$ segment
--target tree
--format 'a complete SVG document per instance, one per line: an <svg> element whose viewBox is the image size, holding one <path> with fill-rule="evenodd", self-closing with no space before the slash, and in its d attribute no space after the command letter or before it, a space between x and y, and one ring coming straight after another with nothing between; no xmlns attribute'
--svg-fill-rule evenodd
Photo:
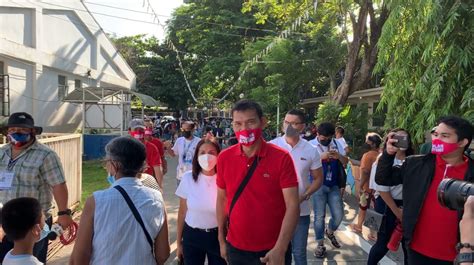
<svg viewBox="0 0 474 265"><path fill-rule="evenodd" d="M417 141L422 142L424 132L435 125L437 119L441 116L449 114L463 115L474 122L474 74L472 62L474 61L474 17L472 13L472 6L462 1L414 1L392 0L389 6L391 13L385 25L379 42L380 52L377 69L386 73L383 83L385 87L379 108L386 106L388 110L386 122L386 127L404 127L414 133Z"/></svg>

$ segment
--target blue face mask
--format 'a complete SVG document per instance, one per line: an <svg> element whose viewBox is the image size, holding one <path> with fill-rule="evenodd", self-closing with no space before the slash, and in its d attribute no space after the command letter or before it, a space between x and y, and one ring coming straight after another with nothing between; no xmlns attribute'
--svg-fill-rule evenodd
<svg viewBox="0 0 474 265"><path fill-rule="evenodd" d="M46 224L45 224L42 231L41 232L39 240L37 242L41 241L42 240L47 237L48 237L48 236L51 232L51 230L50 230L48 225Z"/></svg>
<svg viewBox="0 0 474 265"><path fill-rule="evenodd" d="M109 175L107 176L107 180L111 186L112 184L113 186L113 184L115 181L115 177L111 175Z"/></svg>
<svg viewBox="0 0 474 265"><path fill-rule="evenodd" d="M18 147L20 147L24 145L28 142L30 141L31 135L31 134L13 133L9 134L8 135L12 144Z"/></svg>

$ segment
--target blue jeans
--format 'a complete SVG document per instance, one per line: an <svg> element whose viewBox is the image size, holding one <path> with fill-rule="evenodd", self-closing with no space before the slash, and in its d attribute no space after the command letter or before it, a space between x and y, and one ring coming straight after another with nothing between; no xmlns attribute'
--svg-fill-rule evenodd
<svg viewBox="0 0 474 265"><path fill-rule="evenodd" d="M293 258L295 262L295 265L307 265L307 245L308 233L310 222L310 215L306 216L300 216L292 241L291 240Z"/></svg>
<svg viewBox="0 0 474 265"><path fill-rule="evenodd" d="M314 227L316 239L318 242L324 239L325 222L326 208L326 204L328 205L331 213L331 218L329 222L328 227L331 231L336 231L338 227L342 221L343 215L343 205L339 186L328 187L323 185L312 195L313 208L315 215Z"/></svg>

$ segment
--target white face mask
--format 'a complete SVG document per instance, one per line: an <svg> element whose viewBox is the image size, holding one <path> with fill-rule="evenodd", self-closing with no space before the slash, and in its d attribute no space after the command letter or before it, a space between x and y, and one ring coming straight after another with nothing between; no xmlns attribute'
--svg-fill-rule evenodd
<svg viewBox="0 0 474 265"><path fill-rule="evenodd" d="M198 162L202 169L208 171L213 169L217 163L217 158L215 155L209 154L203 154L198 156Z"/></svg>

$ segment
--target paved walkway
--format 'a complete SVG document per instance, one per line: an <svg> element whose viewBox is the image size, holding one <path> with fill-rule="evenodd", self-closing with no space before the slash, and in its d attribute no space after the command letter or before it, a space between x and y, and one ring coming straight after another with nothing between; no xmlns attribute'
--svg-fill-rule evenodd
<svg viewBox="0 0 474 265"><path fill-rule="evenodd" d="M342 265L346 264L357 265L367 264L367 259L368 253L373 242L367 241L368 231L364 229L364 238L352 232L348 229L348 225L353 221L356 216L357 202L354 196L347 195L344 200L345 208L345 218L339 230L335 233L343 248L338 249L333 249L328 239L326 244L328 255L324 260L314 258L313 252L316 246L314 235L314 231L311 223L310 234L308 240L308 264L335 264ZM175 173L176 171L176 158L168 158L169 170L171 171L165 176L164 187L164 198L166 202L168 217L168 222L170 234L171 256L166 264L176 264L176 227L179 202L178 198L174 194L176 187ZM51 265L60 265L67 264L73 245L69 245L61 249L55 257L47 262ZM389 265L402 264L403 256L400 251L397 253L391 253L382 260L380 264L385 265ZM107 176L103 176L105 182Z"/></svg>

